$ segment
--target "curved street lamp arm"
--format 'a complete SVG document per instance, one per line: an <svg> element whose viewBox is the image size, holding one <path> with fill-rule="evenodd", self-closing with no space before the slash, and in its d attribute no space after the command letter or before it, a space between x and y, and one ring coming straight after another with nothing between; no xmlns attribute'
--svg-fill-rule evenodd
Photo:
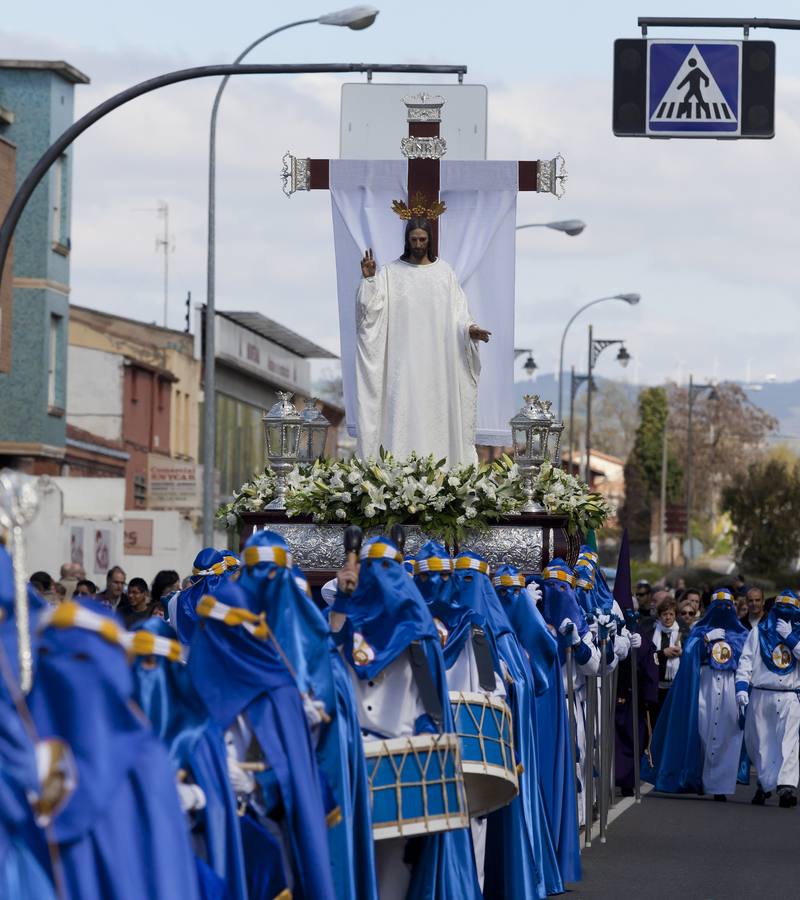
<svg viewBox="0 0 800 900"><path fill-rule="evenodd" d="M250 44L238 55L233 64L238 65L254 49L269 38L288 29L302 25L317 22L318 18L311 18L296 21L274 29L265 34ZM223 78L220 84L213 103L211 117L211 127L212 141L216 128L217 112L223 92L231 76L227 74Z"/></svg>
<svg viewBox="0 0 800 900"><path fill-rule="evenodd" d="M354 63L340 64L321 63L317 64L284 64L280 65L250 64L201 66L172 72L152 78L124 90L101 103L64 131L39 159L20 186L0 226L0 273L3 269L13 234L20 217L37 186L51 166L74 140L95 123L114 110L132 100L165 86L199 78L245 74L296 74L374 72L430 73L439 74L465 74L466 66L396 64L398 65Z"/></svg>
<svg viewBox="0 0 800 900"><path fill-rule="evenodd" d="M618 299L617 294L592 300L581 307L570 317L563 331L560 344L559 365L559 401L558 418L562 422L562 407L563 393L562 389L563 371L563 362L565 339L570 326L581 313L592 306L605 301L614 299Z"/></svg>

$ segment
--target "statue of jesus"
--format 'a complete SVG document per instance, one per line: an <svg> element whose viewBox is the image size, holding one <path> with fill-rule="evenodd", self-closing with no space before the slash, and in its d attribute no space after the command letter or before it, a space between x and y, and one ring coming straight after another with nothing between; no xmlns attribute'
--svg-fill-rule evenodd
<svg viewBox="0 0 800 900"><path fill-rule="evenodd" d="M378 269L372 250L367 248L361 262L362 278L357 297L357 344L356 375L358 402L358 452L361 457L376 456L381 446L401 459L414 452L446 459L449 465L476 462L475 443L477 394L480 365L478 342L488 342L491 333L477 325L471 317L465 295L450 265L432 254L432 229L430 219L414 216L407 221L403 256Z"/></svg>

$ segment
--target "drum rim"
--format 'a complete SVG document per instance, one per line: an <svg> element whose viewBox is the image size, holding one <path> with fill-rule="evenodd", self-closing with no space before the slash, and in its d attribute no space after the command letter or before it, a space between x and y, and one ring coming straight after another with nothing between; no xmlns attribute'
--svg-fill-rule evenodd
<svg viewBox="0 0 800 900"><path fill-rule="evenodd" d="M512 717L511 710L508 704L504 698L487 693L479 692L453 691L449 691L449 698L452 706L462 700L468 703L477 703L481 705L491 705L498 709L507 711L510 717Z"/></svg>
<svg viewBox="0 0 800 900"><path fill-rule="evenodd" d="M406 837L424 834L431 834L469 827L469 812L465 807L464 811L449 815L443 814L426 818L418 817L402 820L402 824L398 822L373 824L373 839L378 840L396 837ZM431 824L438 824L442 826L431 828Z"/></svg>
<svg viewBox="0 0 800 900"><path fill-rule="evenodd" d="M460 758L460 742L459 735L455 732L430 733L383 739L362 740L365 756L373 756L384 755L383 751L391 753L407 749L426 749L437 748L458 750Z"/></svg>

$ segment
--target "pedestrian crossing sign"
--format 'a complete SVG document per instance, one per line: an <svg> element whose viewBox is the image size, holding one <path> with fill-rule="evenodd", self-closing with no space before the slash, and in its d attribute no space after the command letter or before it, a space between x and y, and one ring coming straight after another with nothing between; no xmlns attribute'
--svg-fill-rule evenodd
<svg viewBox="0 0 800 900"><path fill-rule="evenodd" d="M647 101L646 134L653 136L676 137L737 137L741 135L741 92L742 52L740 41L713 41L704 42L665 40L650 40L648 44L647 67Z"/></svg>

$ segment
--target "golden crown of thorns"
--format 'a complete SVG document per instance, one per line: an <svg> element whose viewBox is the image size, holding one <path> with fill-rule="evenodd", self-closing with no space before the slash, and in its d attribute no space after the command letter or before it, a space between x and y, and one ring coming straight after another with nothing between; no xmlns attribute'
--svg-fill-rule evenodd
<svg viewBox="0 0 800 900"><path fill-rule="evenodd" d="M422 217L432 220L438 219L447 209L446 204L439 199L429 204L426 198L422 192L417 192L414 197L410 208L405 202L398 200L392 201L392 209L401 219L406 220L416 217Z"/></svg>

